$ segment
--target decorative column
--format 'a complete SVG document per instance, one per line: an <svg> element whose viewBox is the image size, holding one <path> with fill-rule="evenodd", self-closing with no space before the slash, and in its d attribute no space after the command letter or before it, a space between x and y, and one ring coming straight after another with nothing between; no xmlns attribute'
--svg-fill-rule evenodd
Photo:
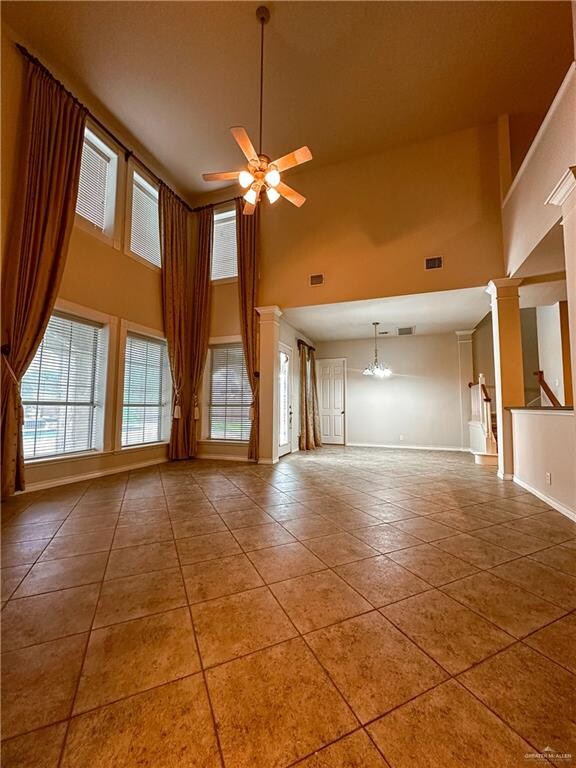
<svg viewBox="0 0 576 768"><path fill-rule="evenodd" d="M260 373L259 402L259 416L260 420L259 439L259 464L274 464L278 462L279 440L278 388L279 372L279 322L282 312L278 306L256 307L260 319L259 328Z"/></svg>
<svg viewBox="0 0 576 768"><path fill-rule="evenodd" d="M522 279L501 278L491 281L486 290L491 296L497 420L498 466L498 476L503 479L512 479L513 475L512 419L509 407L525 405L522 343L519 300L519 289Z"/></svg>
<svg viewBox="0 0 576 768"><path fill-rule="evenodd" d="M567 170L547 199L547 204L559 206L562 211L562 223L567 289L569 337L570 341L572 381L572 402L576 404L576 165Z"/></svg>
<svg viewBox="0 0 576 768"><path fill-rule="evenodd" d="M456 331L458 346L459 382L459 398L460 406L461 438L460 443L462 450L466 450L470 447L469 432L469 423L471 416L471 403L469 383L473 381L473 360L472 337L475 329L469 330Z"/></svg>

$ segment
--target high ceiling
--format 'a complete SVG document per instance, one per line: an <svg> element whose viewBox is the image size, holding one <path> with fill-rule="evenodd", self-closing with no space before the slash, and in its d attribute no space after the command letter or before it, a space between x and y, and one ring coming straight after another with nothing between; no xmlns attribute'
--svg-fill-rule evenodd
<svg viewBox="0 0 576 768"><path fill-rule="evenodd" d="M573 57L570 2L497 2L270 2L272 17L266 31L266 70L263 150L274 157L305 143L311 147L317 166L492 120L502 112L542 115L548 107ZM18 37L73 87L81 89L102 116L114 115L130 136L158 160L159 168L182 192L192 195L211 190L201 179L201 172L236 168L242 159L227 129L232 125L244 125L256 138L258 107L258 28L255 16L256 3L245 2L2 2L2 16Z"/></svg>

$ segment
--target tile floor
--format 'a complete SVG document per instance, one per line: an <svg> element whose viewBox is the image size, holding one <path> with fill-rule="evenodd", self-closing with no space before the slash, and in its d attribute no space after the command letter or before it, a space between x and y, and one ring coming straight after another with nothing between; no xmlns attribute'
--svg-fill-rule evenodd
<svg viewBox="0 0 576 768"><path fill-rule="evenodd" d="M306 768L504 768L534 764L570 765L563 755L576 753L573 707L576 685L576 525L515 485L497 480L492 470L478 467L464 454L330 448L286 458L274 467L200 461L177 463L20 497L4 506L2 550L2 763L5 768L213 768L279 768L296 765Z"/></svg>

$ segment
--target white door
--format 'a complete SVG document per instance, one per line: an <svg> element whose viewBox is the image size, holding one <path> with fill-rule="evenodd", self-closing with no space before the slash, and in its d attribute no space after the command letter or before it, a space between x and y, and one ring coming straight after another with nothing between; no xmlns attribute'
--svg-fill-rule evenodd
<svg viewBox="0 0 576 768"><path fill-rule="evenodd" d="M328 444L345 444L345 387L346 361L343 357L336 359L317 359L317 366L318 393L322 442Z"/></svg>
<svg viewBox="0 0 576 768"><path fill-rule="evenodd" d="M279 456L283 456L291 451L292 436L292 352L291 348L281 344L279 354L279 395L278 399L279 405Z"/></svg>

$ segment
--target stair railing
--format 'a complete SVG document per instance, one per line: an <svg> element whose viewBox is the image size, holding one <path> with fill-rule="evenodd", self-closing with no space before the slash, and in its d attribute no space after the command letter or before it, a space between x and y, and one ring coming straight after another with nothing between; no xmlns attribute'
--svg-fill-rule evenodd
<svg viewBox="0 0 576 768"><path fill-rule="evenodd" d="M478 383L470 382L468 385L471 391L471 417L473 421L477 421L481 423L486 438L495 445L496 441L492 426L492 421L491 398L486 386L484 374L479 374Z"/></svg>
<svg viewBox="0 0 576 768"><path fill-rule="evenodd" d="M536 378L541 390L546 396L549 401L553 407L562 407L560 402L546 381L544 376L544 372L540 370L533 373Z"/></svg>

